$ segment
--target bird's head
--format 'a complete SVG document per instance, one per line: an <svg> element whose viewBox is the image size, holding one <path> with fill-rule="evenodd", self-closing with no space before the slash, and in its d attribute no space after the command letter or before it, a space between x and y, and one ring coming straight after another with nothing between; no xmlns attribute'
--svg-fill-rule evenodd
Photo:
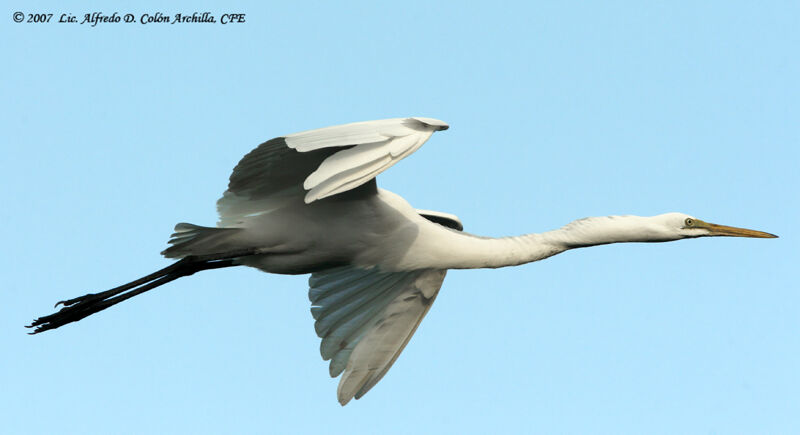
<svg viewBox="0 0 800 435"><path fill-rule="evenodd" d="M716 236L742 237L757 238L777 238L778 236L770 233L748 229L710 223L682 213L668 213L656 217L659 224L663 225L663 229L677 239Z"/></svg>

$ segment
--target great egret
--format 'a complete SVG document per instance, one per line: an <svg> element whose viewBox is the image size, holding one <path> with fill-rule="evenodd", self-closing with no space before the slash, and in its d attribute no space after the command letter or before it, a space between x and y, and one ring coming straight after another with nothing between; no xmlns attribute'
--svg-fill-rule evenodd
<svg viewBox="0 0 800 435"><path fill-rule="evenodd" d="M440 212L417 210L396 194L378 188L374 177L417 150L435 131L447 130L448 124L436 119L413 117L354 123L292 134L267 141L246 155L234 169L227 190L217 203L220 219L215 229L179 222L163 256L180 260L155 273L113 289L60 302L65 308L31 323L35 334L74 322L155 287L202 270L242 265L277 274L311 274L309 296L323 360L330 360L330 376L341 375L337 398L342 405L363 396L383 377L404 348L435 299L448 269L496 268L538 261L570 249L620 242L662 242L707 236L775 238L769 233L708 223L686 214L669 213L651 217L613 216L580 219L552 232L500 238L480 237L463 232L458 217Z"/></svg>

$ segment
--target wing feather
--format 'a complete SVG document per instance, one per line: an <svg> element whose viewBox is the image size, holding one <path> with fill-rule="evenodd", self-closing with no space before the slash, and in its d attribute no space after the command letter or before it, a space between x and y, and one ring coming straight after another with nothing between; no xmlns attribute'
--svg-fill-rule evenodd
<svg viewBox="0 0 800 435"><path fill-rule="evenodd" d="M362 297L345 305L340 309L319 318L316 323L325 335L321 343L321 353L324 360L330 359L340 349L344 347L362 332L362 328L371 327L371 323L375 318L396 295L403 287L409 277L400 275L383 281L378 285L374 286L369 290L362 293Z"/></svg>
<svg viewBox="0 0 800 435"><path fill-rule="evenodd" d="M309 190L315 188L321 183L335 176L345 170L356 167L360 167L368 164L373 163L386 157L386 152L385 147L389 140L366 144L340 151L336 153L324 160L317 170L310 174L305 180L303 184L304 189Z"/></svg>
<svg viewBox="0 0 800 435"><path fill-rule="evenodd" d="M353 398L359 399L384 376L406 345L433 302L442 284L446 270L422 270L403 272L382 272L376 269L367 270L347 266L316 273L311 276L309 294L312 304L312 313L316 321L315 328L322 341L320 351L325 360L330 359L329 371L332 377L342 374L338 390L338 398L342 406Z"/></svg>
<svg viewBox="0 0 800 435"><path fill-rule="evenodd" d="M379 304L375 302L392 296L391 292L403 277L395 275L393 276L384 276L370 282L364 282L357 288L334 301L320 301L321 305L315 306L316 310L312 309L312 313L316 320L315 327L318 334L327 335L323 340L323 348L326 341L330 341L332 346L339 345L348 338L351 333L364 324L361 319ZM330 358L323 355L326 360ZM330 331L335 328L335 332Z"/></svg>
<svg viewBox="0 0 800 435"><path fill-rule="evenodd" d="M348 169L336 174L308 192L305 197L305 202L308 203L350 190L361 185L374 178L388 167L393 164L390 156L384 156L378 160L363 165L359 167Z"/></svg>
<svg viewBox="0 0 800 435"><path fill-rule="evenodd" d="M396 118L355 123L324 128L292 134L267 141L246 155L235 168L230 178L228 189L218 203L220 226L234 226L250 215L263 213L282 206L285 202L300 197L307 203L358 188L415 151L436 131L448 129L447 123L429 118Z"/></svg>
<svg viewBox="0 0 800 435"><path fill-rule="evenodd" d="M428 118L416 117L412 118L398 118L359 122L299 132L285 136L289 147L296 149L301 152L305 152L323 148L344 146L384 141L388 138L405 136L412 133L408 130L425 131L434 131L447 129L449 125L439 120Z"/></svg>

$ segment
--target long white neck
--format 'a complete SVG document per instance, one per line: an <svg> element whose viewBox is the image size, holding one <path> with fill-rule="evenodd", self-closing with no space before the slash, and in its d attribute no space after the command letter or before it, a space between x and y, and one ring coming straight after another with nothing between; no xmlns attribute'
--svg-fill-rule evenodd
<svg viewBox="0 0 800 435"><path fill-rule="evenodd" d="M577 220L559 229L542 233L500 238L488 238L449 230L435 225L427 226L403 260L402 268L418 268L425 267L447 269L494 268L518 265L544 259L570 249L622 242L658 242L676 240L680 237L665 233L662 225L658 225L655 217L623 216L609 216Z"/></svg>

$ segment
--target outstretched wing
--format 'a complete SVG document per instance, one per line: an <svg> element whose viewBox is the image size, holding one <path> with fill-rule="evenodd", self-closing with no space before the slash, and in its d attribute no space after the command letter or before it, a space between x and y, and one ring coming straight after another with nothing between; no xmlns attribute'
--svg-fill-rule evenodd
<svg viewBox="0 0 800 435"><path fill-rule="evenodd" d="M317 334L322 340L320 350L324 360L331 360L329 370L332 378L342 374L337 392L339 401L343 406L354 397L358 399L368 392L387 372L406 345L434 301L445 277L446 270L421 270L406 272L381 272L376 269L368 270L347 266L314 273L311 277L309 295Z"/></svg>
<svg viewBox="0 0 800 435"><path fill-rule="evenodd" d="M448 129L448 124L435 119L415 117L362 122L311 130L276 138L263 143L244 157L235 168L230 178L228 189L217 203L221 227L235 224L248 215L267 212L294 198L301 197L308 203L354 189L371 181L379 174L415 151L436 131Z"/></svg>

